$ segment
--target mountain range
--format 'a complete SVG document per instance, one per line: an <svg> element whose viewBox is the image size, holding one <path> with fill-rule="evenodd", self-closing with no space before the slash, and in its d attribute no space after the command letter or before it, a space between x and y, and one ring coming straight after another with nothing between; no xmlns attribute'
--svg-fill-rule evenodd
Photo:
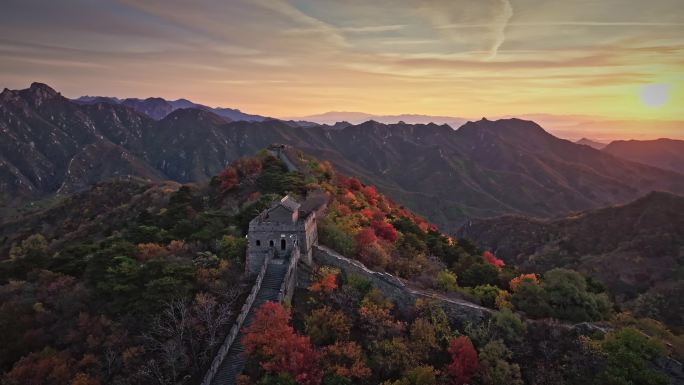
<svg viewBox="0 0 684 385"><path fill-rule="evenodd" d="M606 285L610 292L615 294L618 303L631 303L639 311L684 330L684 302L682 298L684 287L684 272L681 267L684 263L684 197L662 192L654 192L628 204L575 213L553 220L541 220L518 216L507 216L491 219L474 219L458 230L457 235L467 237L483 247L491 250L506 262L529 271L542 272L559 267L574 269L591 276ZM633 301L640 295L649 301Z"/></svg>
<svg viewBox="0 0 684 385"><path fill-rule="evenodd" d="M338 126L301 125L277 120L233 121L204 108L177 108L158 120L137 109L117 101L78 103L64 97L47 85L35 83L25 90L4 90L0 95L0 195L5 208L14 207L23 202L81 190L98 181L116 176L132 176L150 180L174 180L182 183L203 181L218 173L232 160L257 152L272 143L290 144L320 159L327 159L340 170L377 186L392 198L422 214L448 231L472 217L491 217L511 213L545 217L630 201L656 189L684 194L684 174L626 160L598 150L555 137L534 122L515 119L469 121L456 130L448 125L368 122Z"/></svg>
<svg viewBox="0 0 684 385"><path fill-rule="evenodd" d="M386 115L378 115L361 112L352 112L333 111L325 113L300 117L292 118L292 120L299 121L306 121L315 122L320 124L333 125L340 122L346 122L352 124L359 124L371 120L387 124L393 124L401 122L409 124L427 124L432 123L441 125L446 124L456 128L469 121L465 118L446 116L438 116L414 114Z"/></svg>
<svg viewBox="0 0 684 385"><path fill-rule="evenodd" d="M218 107L214 108L192 102L186 99L180 99L171 101L156 97L152 97L144 99L134 98L121 99L114 97L92 96L83 96L73 100L80 104L96 104L101 103L118 104L130 107L156 120L162 119L177 109L188 108L193 108L212 112L222 117L228 121L240 120L249 121L262 121L270 118L258 115L247 114L235 109Z"/></svg>

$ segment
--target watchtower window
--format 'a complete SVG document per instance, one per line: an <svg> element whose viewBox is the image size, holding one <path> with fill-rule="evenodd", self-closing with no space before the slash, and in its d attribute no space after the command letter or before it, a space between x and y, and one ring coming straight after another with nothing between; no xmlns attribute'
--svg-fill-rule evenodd
<svg viewBox="0 0 684 385"><path fill-rule="evenodd" d="M272 247L274 247L274 241L272 240L269 241L269 246Z"/></svg>
<svg viewBox="0 0 684 385"><path fill-rule="evenodd" d="M257 239L256 242L256 246L260 246L261 245L261 241Z"/></svg>
<svg viewBox="0 0 684 385"><path fill-rule="evenodd" d="M281 250L285 250L286 248L286 241L285 239L281 239Z"/></svg>

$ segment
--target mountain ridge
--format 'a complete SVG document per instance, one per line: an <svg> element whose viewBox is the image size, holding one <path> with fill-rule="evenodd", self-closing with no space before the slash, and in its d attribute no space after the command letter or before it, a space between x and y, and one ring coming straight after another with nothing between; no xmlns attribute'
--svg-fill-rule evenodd
<svg viewBox="0 0 684 385"><path fill-rule="evenodd" d="M515 215L486 219L473 219L456 232L457 236L467 237L483 247L491 250L508 264L514 264L528 271L543 272L559 267L574 269L599 280L615 295L618 303L623 303L639 312L652 311L655 317L684 330L684 320L681 316L682 304L676 303L683 293L682 276L684 265L684 196L665 192L655 191L629 203L568 214L554 219L538 219ZM650 302L656 309L644 309ZM661 300L653 300L652 296L661 296ZM637 300L640 296L651 301ZM678 289L680 294L670 298Z"/></svg>
<svg viewBox="0 0 684 385"><path fill-rule="evenodd" d="M684 174L684 140L680 140L664 138L653 140L624 140L614 141L605 146L602 150L615 156L635 161L657 167L674 171L679 173Z"/></svg>
<svg viewBox="0 0 684 385"><path fill-rule="evenodd" d="M389 125L374 121L336 127L308 126L276 120L230 122L210 111L190 108L178 109L158 121L131 107L108 103L80 104L72 102L44 84L21 91L3 91L0 106L0 129L7 133L0 138L0 192L9 206L19 204L17 197L25 197L24 201L43 198L51 194L77 191L98 180L127 175L155 181L170 179L183 183L204 181L217 174L232 160L252 154L273 143L290 144L317 158L331 161L337 169L376 185L395 200L424 215L445 229L451 229L471 217L491 217L509 213L546 217L633 200L653 189L684 193L684 175L628 161L551 135L536 123L519 119L470 121L456 130L447 125L398 123Z"/></svg>
<svg viewBox="0 0 684 385"><path fill-rule="evenodd" d="M259 115L249 114L236 109L221 107L211 107L193 102L186 99L169 100L159 97L149 97L144 99L136 98L129 98L121 99L113 97L99 96L82 96L72 100L77 103L82 104L91 104L102 103L119 104L131 107L146 114L156 120L160 120L175 110L185 108L195 108L212 112L228 121L238 120L253 121L263 121L271 118Z"/></svg>

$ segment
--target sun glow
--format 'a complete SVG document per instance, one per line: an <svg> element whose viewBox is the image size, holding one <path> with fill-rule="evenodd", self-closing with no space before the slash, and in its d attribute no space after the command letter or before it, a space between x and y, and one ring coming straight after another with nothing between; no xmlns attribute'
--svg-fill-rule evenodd
<svg viewBox="0 0 684 385"><path fill-rule="evenodd" d="M671 85L667 84L652 84L644 86L640 89L640 94L641 102L646 106L652 108L658 108L663 106L669 101L670 97L670 91Z"/></svg>

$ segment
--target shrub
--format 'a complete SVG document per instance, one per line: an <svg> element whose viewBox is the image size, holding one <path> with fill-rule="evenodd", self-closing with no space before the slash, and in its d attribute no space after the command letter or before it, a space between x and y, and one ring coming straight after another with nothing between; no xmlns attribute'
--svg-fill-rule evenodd
<svg viewBox="0 0 684 385"><path fill-rule="evenodd" d="M446 269L441 271L437 274L436 283L437 287L441 290L448 292L453 292L458 290L457 279L456 274Z"/></svg>

